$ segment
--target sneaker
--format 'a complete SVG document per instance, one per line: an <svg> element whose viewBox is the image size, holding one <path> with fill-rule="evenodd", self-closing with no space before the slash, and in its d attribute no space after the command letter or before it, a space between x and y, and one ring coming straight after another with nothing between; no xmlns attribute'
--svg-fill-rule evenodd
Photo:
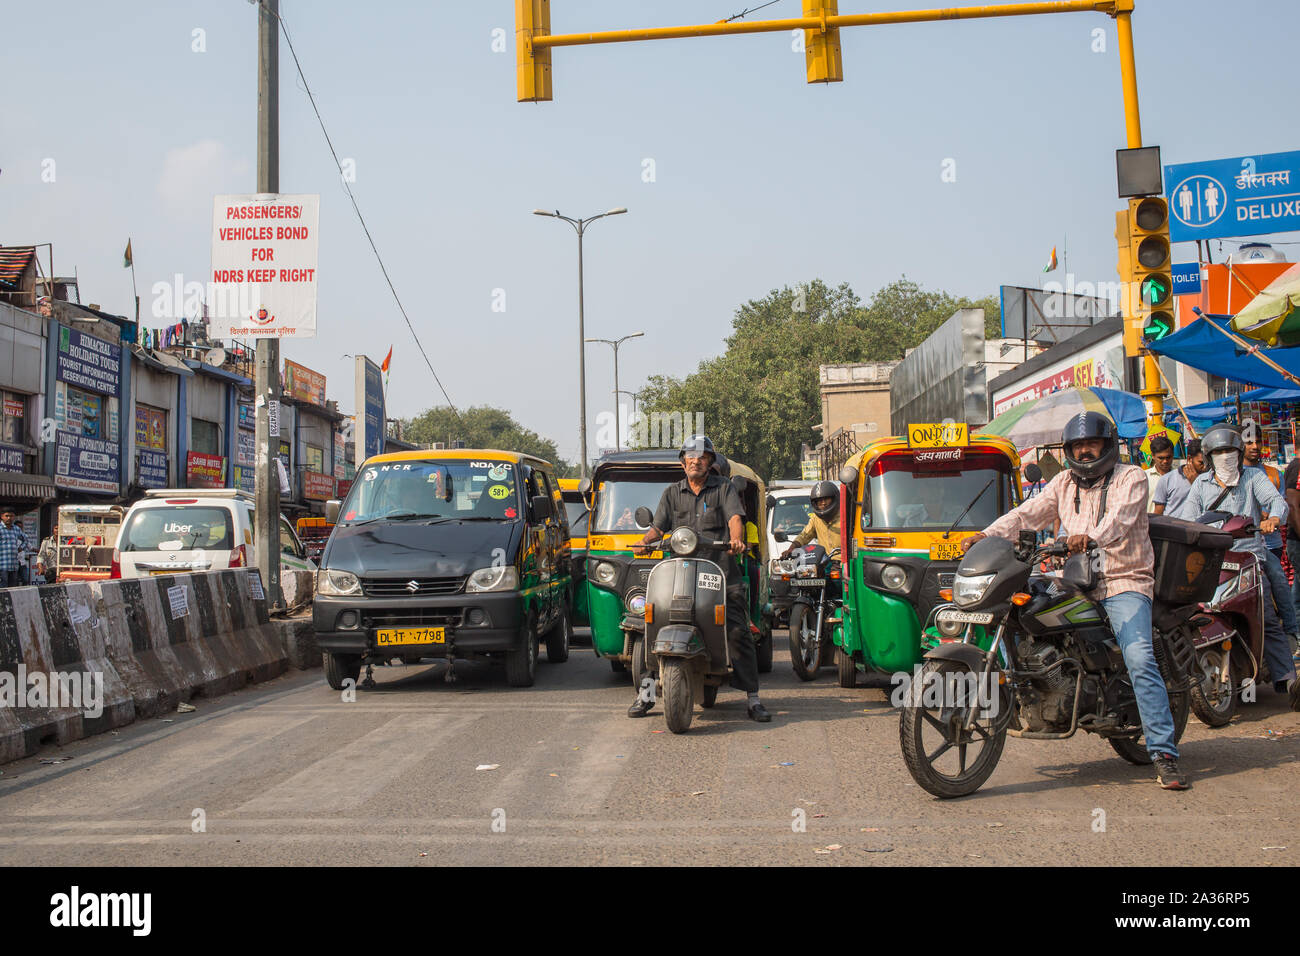
<svg viewBox="0 0 1300 956"><path fill-rule="evenodd" d="M1156 754L1153 759L1157 774L1157 782L1165 790L1185 790L1190 788L1185 775L1179 770L1176 758L1168 754Z"/></svg>
<svg viewBox="0 0 1300 956"><path fill-rule="evenodd" d="M750 719L759 722L770 722L772 718L770 714L761 702L747 707L747 714Z"/></svg>
<svg viewBox="0 0 1300 956"><path fill-rule="evenodd" d="M628 708L627 715L631 718L639 718L647 716L654 706L651 702L639 698Z"/></svg>

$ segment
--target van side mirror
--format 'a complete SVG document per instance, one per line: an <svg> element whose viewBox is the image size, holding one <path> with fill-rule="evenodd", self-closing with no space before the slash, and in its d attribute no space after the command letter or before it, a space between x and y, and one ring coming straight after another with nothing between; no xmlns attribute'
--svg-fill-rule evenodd
<svg viewBox="0 0 1300 956"><path fill-rule="evenodd" d="M341 504L340 500L331 499L326 502L325 509L325 513L326 521L331 524L337 524Z"/></svg>
<svg viewBox="0 0 1300 956"><path fill-rule="evenodd" d="M554 517L554 509L552 499L545 495L538 495L531 498L531 507L534 518L538 520L545 520Z"/></svg>

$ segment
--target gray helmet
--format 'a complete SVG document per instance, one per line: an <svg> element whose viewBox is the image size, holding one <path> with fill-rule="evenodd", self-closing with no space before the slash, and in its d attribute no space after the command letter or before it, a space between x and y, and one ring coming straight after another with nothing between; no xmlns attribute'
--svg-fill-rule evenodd
<svg viewBox="0 0 1300 956"><path fill-rule="evenodd" d="M1079 485L1090 487L1114 469L1119 457L1118 442L1115 427L1110 418L1098 412L1091 411L1078 414L1069 420L1063 430L1062 442L1067 463L1072 474ZM1102 439L1104 443L1101 454L1093 461L1080 461L1073 456L1072 443L1084 439Z"/></svg>
<svg viewBox="0 0 1300 956"><path fill-rule="evenodd" d="M712 456L713 462L717 462L718 455L710 439L704 435L693 435L687 438L679 452L679 460L683 459L688 453L694 457L706 453Z"/></svg>
<svg viewBox="0 0 1300 956"><path fill-rule="evenodd" d="M824 520L829 521L837 514L839 505L839 489L833 482L823 480L814 485L810 493L810 500L813 504L813 511ZM831 499L831 504L824 508L818 508L815 503L820 499L829 498Z"/></svg>
<svg viewBox="0 0 1300 956"><path fill-rule="evenodd" d="M1239 468L1244 459L1245 443L1241 434L1236 427L1224 424L1220 424L1210 428L1201 438L1201 451L1208 458L1216 452L1230 451L1234 450L1238 452L1238 464Z"/></svg>

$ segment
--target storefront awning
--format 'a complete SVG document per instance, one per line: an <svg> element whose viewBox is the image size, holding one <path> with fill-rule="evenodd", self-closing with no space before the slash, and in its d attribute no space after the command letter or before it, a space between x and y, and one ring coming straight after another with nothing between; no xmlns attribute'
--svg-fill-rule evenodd
<svg viewBox="0 0 1300 956"><path fill-rule="evenodd" d="M1294 389L1297 385L1259 358L1236 345L1219 330L1228 331L1228 318L1203 315L1176 333L1162 340L1149 343L1147 347L1153 353L1167 356L1183 364L1237 382L1249 383L1268 388ZM1261 353L1293 375L1300 376L1300 347L1260 349ZM1213 322L1219 329L1209 327Z"/></svg>
<svg viewBox="0 0 1300 956"><path fill-rule="evenodd" d="M51 479L47 476L22 473L0 473L0 501L7 502L28 501L43 502L55 499L56 490Z"/></svg>

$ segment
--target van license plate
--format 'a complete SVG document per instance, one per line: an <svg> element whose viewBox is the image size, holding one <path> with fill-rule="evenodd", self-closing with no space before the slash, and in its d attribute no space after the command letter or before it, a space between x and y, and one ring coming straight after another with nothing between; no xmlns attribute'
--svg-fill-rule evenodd
<svg viewBox="0 0 1300 956"><path fill-rule="evenodd" d="M381 629L376 631L376 642L379 647L385 647L430 644L445 644L445 627L428 627L426 628L413 628Z"/></svg>
<svg viewBox="0 0 1300 956"><path fill-rule="evenodd" d="M937 615L937 621L948 623L965 623L985 625L992 623L993 616L992 612L967 612L952 610L940 610Z"/></svg>

